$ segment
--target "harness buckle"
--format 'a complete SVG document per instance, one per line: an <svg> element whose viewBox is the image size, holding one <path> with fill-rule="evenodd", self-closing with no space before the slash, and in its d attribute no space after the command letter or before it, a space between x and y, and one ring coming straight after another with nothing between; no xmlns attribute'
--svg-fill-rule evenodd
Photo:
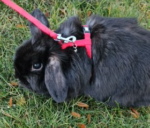
<svg viewBox="0 0 150 128"><path fill-rule="evenodd" d="M83 29L84 33L90 33L90 31L89 27L85 26L83 26Z"/></svg>

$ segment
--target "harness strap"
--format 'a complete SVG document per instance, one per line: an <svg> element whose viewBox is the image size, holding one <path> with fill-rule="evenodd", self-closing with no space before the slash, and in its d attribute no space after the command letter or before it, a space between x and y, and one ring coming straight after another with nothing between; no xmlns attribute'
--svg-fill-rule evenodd
<svg viewBox="0 0 150 128"><path fill-rule="evenodd" d="M87 54L89 57L90 59L91 57L91 42L90 33L84 33L84 39L82 40L77 40L74 42L77 47L85 47L86 49ZM61 47L63 48L61 49L65 49L69 47L73 47L74 44L71 42L67 42L69 43L63 43Z"/></svg>

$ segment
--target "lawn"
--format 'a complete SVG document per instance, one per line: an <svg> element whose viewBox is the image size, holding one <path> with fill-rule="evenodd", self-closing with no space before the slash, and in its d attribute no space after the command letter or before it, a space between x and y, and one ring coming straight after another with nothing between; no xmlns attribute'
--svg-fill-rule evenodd
<svg viewBox="0 0 150 128"><path fill-rule="evenodd" d="M130 108L122 108L118 107L112 108L107 107L104 103L97 102L91 98L80 97L69 102L65 102L60 104L55 103L50 99L37 95L26 90L21 89L18 85L14 85L19 82L14 78L13 60L13 56L17 47L22 43L22 41L30 38L30 32L28 28L28 21L12 10L5 5L0 2L0 128L84 128L83 126L85 125L88 128L150 128L150 107L136 108L134 109L139 112L139 116L132 112ZM136 17L138 20L140 25L147 29L150 29L150 0L13 0L22 7L29 12L32 12L35 8L39 8L47 16L52 30L54 30L65 20L70 16L78 15L80 17L84 25L86 19L92 14L98 14L102 16L113 17ZM85 103L89 105L88 109L78 107L76 102L81 102ZM78 112L81 116L80 118L76 118L71 115L71 112ZM88 120L87 115L91 115L91 121ZM83 124L82 126L78 124Z"/></svg>

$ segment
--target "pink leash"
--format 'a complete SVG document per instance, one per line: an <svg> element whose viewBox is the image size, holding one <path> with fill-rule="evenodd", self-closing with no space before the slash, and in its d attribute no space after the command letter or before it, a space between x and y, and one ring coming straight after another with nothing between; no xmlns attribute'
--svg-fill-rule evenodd
<svg viewBox="0 0 150 128"><path fill-rule="evenodd" d="M57 34L52 31L44 25L38 20L31 15L22 8L13 2L9 0L1 0L1 1L14 10L24 17L28 20L34 24L42 31L51 37L55 39L57 39Z"/></svg>
<svg viewBox="0 0 150 128"><path fill-rule="evenodd" d="M58 39L59 40L63 40L63 42L65 38L61 37L61 35L60 34L56 34L56 33L52 31L44 25L38 20L31 15L22 8L10 0L1 0L2 2L17 12L24 17L29 21L33 23L36 26L42 31L51 37L56 40ZM85 39L80 40L76 40L73 42L72 42L69 40L69 42L65 43L63 43L61 47L63 48L61 49L66 49L68 47L75 47L73 46L78 47L78 46L81 47L85 47L86 49L87 55L88 53L89 58L91 58L91 44L90 33L84 33L84 37ZM66 38L68 39L70 38Z"/></svg>

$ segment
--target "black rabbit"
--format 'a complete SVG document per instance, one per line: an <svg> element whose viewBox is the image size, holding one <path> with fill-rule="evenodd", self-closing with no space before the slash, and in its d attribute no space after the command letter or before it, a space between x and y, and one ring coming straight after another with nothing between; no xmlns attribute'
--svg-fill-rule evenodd
<svg viewBox="0 0 150 128"><path fill-rule="evenodd" d="M120 106L129 107L149 106L150 102L150 32L138 26L137 20L133 18L106 18L98 16L92 16L86 21L91 33L92 47L92 59L89 58L84 47L78 47L78 52L76 53L72 47L62 50L59 43L47 35L43 33L30 22L30 28L32 36L30 40L24 42L17 50L14 59L14 65L16 77L20 80L21 85L35 92L49 96L59 103L73 98L82 95L90 96L99 101L107 102L109 106L115 106L117 102ZM78 39L84 39L84 34L83 27L80 21L77 17L71 17L60 26L56 31L57 33L62 34L63 37L74 36ZM48 27L50 27L45 16L37 9L31 14Z"/></svg>

